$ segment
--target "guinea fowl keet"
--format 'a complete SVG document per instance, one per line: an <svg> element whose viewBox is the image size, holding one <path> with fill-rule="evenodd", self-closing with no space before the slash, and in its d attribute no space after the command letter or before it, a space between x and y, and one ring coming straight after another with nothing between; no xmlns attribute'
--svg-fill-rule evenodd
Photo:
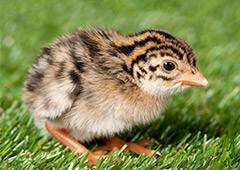
<svg viewBox="0 0 240 170"><path fill-rule="evenodd" d="M143 153L147 155L153 154L154 150L143 148L151 141L146 141L139 144L125 142L113 136L123 131L130 130L134 126L147 124L159 118L167 104L168 98L173 94L184 89L189 86L207 86L207 81L196 66L196 58L191 47L182 39L174 36L164 31L156 30L147 30L131 35L123 35L114 30L100 29L82 29L76 32L60 38L46 48L43 48L37 59L29 71L24 90L24 100L34 117L37 126L45 132L50 134L65 145L74 150L78 149L79 154L88 152L89 150L78 142L88 142L97 139L103 139L106 146L100 146L95 152L91 151L88 157L89 164L93 164L101 157L104 150L111 150L115 148L120 148L126 144L126 149L139 154Z"/></svg>

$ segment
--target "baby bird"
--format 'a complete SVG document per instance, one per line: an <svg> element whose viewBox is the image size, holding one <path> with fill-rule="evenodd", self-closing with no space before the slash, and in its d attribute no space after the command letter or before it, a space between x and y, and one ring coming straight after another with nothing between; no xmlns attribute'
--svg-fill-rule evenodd
<svg viewBox="0 0 240 170"><path fill-rule="evenodd" d="M184 89L189 86L207 86L207 81L196 66L196 58L191 47L182 39L160 30L147 30L126 36L114 30L100 29L82 29L74 33L60 38L46 48L43 48L37 59L29 71L24 90L24 100L34 117L37 126L45 132L49 133L72 150L77 150L79 154L89 152L88 158L90 163L93 164L101 157L104 150L111 150L115 148L120 148L126 145L126 150L141 154L152 155L154 151L143 147L151 141L145 141L138 144L125 142L113 136L123 131L130 130L134 126L147 124L159 118L167 104L169 97L173 94ZM84 142L88 142L97 139L104 139L106 145L100 147L94 152L89 150L80 143Z"/></svg>

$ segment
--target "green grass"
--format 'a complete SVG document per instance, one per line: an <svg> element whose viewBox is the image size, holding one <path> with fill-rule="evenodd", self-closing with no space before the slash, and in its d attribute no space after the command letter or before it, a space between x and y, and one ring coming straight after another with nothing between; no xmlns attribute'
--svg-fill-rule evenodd
<svg viewBox="0 0 240 170"><path fill-rule="evenodd" d="M240 24L239 19L240 13L238 0L184 1L173 0L162 2L155 0L142 1L134 0L126 0L80 1L75 0L63 1L54 0L44 1L36 1L0 0L1 43L0 78L1 87L0 92L1 109L0 118L0 169L87 169L84 156L77 157L69 150L51 137L42 137L39 131L34 125L31 115L21 101L23 83L28 69L42 47L53 41L56 37L74 31L79 27L93 26L114 28L124 33L133 33L148 28L163 29L185 38L193 47L199 59L198 66L209 81L209 88L191 88L187 92L179 94L173 97L163 119L159 120L154 123L143 128L136 127L133 131L120 135L124 139L130 141L136 141L149 138L157 140L149 148L156 149L161 152L161 156L157 158L145 157L126 152L112 153L107 159L99 161L95 168L100 169L197 169L240 169L240 60ZM113 164L111 160L118 155L122 159Z"/></svg>

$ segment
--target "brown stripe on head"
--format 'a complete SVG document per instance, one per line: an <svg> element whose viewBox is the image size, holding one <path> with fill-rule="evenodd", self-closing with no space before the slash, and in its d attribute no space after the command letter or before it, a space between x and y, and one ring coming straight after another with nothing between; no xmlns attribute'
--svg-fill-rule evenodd
<svg viewBox="0 0 240 170"><path fill-rule="evenodd" d="M136 61L142 60L143 58L147 56L147 54L153 51L158 51L162 53L160 54L166 54L172 57L177 58L180 60L183 60L191 64L191 65L195 65L196 61L196 58L191 47L186 43L183 39L175 37L171 34L167 32L159 30L147 30L134 34L126 36L125 37L126 40L116 46L116 50L127 57L125 59L128 66L132 67ZM139 58L141 59L136 59Z"/></svg>

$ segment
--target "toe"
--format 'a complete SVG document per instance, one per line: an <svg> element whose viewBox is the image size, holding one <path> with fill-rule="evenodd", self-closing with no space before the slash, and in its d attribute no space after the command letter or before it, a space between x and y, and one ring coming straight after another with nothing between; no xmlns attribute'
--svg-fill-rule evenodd
<svg viewBox="0 0 240 170"><path fill-rule="evenodd" d="M154 140L143 140L135 143L137 144L144 147L149 145L155 142Z"/></svg>

